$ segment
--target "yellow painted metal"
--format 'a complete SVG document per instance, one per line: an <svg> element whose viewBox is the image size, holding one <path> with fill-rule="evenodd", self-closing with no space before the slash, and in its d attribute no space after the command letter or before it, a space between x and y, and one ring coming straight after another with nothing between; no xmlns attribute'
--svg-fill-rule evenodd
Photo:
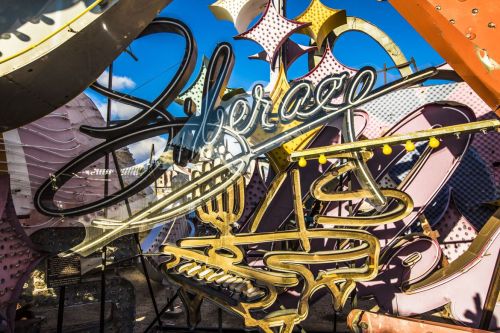
<svg viewBox="0 0 500 333"><path fill-rule="evenodd" d="M320 48L324 41L333 29L346 24L346 14L345 10L341 10L333 9L322 4L320 0L312 0L307 9L297 17L295 19L296 21L304 23L311 23L311 25L301 30L301 31L309 36L315 41Z"/></svg>
<svg viewBox="0 0 500 333"><path fill-rule="evenodd" d="M309 149L293 152L290 157L290 161L297 161L301 158L310 159L317 159L323 154L329 158L333 155L341 153L353 152L373 149L379 147L386 145L406 143L408 141L416 142L428 140L433 137L440 137L452 135L457 135L496 129L500 127L500 120L485 120L457 125L414 132L406 134L401 134L373 139L357 141L355 142L328 146Z"/></svg>
<svg viewBox="0 0 500 333"><path fill-rule="evenodd" d="M282 172L276 175L266 193L264 199L260 202L258 207L257 207L255 216L252 221L249 229L251 233L256 231L262 219L267 208L270 204L279 189L287 177L287 173Z"/></svg>
<svg viewBox="0 0 500 333"><path fill-rule="evenodd" d="M305 148L319 130L319 128L310 131L292 140L285 142L279 147L267 153L271 163L272 168L277 172L284 171L289 165L289 155L294 151ZM290 88L283 65L280 68L279 76L270 97L273 103L273 110L269 113L273 116L277 116L281 101ZM249 138L249 143L257 144L277 135L289 129L296 127L303 122L295 120L287 124L281 122L276 124L277 128L273 133L268 133L259 125Z"/></svg>

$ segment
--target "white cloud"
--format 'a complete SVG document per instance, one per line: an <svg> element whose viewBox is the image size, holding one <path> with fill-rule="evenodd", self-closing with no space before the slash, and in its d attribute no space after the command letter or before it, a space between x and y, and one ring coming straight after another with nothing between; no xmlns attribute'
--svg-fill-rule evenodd
<svg viewBox="0 0 500 333"><path fill-rule="evenodd" d="M130 78L126 76L113 75L112 78L112 85L113 89L117 90L126 89L132 89L136 87L136 83ZM108 69L101 74L97 80L98 83L106 87L108 87L108 82L109 74Z"/></svg>
<svg viewBox="0 0 500 333"><path fill-rule="evenodd" d="M113 120L129 119L134 116L142 110L140 109L123 103L112 101L111 106L111 115ZM94 100L96 105L104 119L106 119L107 113L107 102L103 102Z"/></svg>
<svg viewBox="0 0 500 333"><path fill-rule="evenodd" d="M153 158L154 160L158 159L160 154L164 151L167 141L165 138L159 136L148 139L143 140L132 144L128 146L130 152L131 152L136 163L140 163L149 159L151 153L152 145L154 145L154 149L155 155Z"/></svg>

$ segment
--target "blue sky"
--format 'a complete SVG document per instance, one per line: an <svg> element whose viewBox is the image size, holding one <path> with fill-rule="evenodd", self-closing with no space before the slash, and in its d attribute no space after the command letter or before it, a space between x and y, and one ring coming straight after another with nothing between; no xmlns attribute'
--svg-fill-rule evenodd
<svg viewBox="0 0 500 333"><path fill-rule="evenodd" d="M269 66L266 62L247 58L263 49L252 41L232 39L238 33L231 22L217 20L208 7L214 0L174 0L160 14L160 16L177 18L186 23L192 31L198 47L198 58L197 67L190 81L194 80L201 64L203 55L210 56L216 44L225 41L233 45L236 56L236 63L229 84L232 88L241 87L248 90L256 83L265 83L269 77ZM129 54L122 54L114 63L114 89L147 99L152 100L173 77L183 53L184 43L181 38L170 34L148 36L133 42L130 48L140 61L135 61ZM401 49L409 60L412 56L420 69L441 64L443 60L399 14L388 2L373 0L321 0L324 4L336 9L346 9L347 15L360 17L373 23L387 33ZM334 53L341 62L356 69L368 64L380 70L386 62L389 67L393 65L383 49L369 37L359 32L348 32L340 37L334 47ZM309 5L309 0L287 0L287 18L293 18L302 12ZM123 104L115 103L113 110L113 118L127 119L138 111ZM307 73L307 57L303 56L292 67L289 72L290 79ZM106 99L94 92L87 90L87 94L91 97L101 110L105 109ZM308 41L307 37L295 34L291 39L305 45ZM174 105L169 109L174 115L182 115L181 107ZM398 74L394 70L391 74Z"/></svg>

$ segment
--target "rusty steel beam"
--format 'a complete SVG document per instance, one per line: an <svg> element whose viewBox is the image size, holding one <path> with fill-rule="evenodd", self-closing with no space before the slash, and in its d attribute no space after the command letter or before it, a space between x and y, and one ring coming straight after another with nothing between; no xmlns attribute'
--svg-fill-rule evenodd
<svg viewBox="0 0 500 333"><path fill-rule="evenodd" d="M398 317L384 314L365 311L358 309L353 309L349 314L347 318L347 324L351 332L356 333L399 333L403 332L408 333L419 333L423 332L442 333L489 333L490 331L436 322L403 317Z"/></svg>
<svg viewBox="0 0 500 333"><path fill-rule="evenodd" d="M500 116L500 11L497 1L469 0L388 0L395 8L457 72L496 113Z"/></svg>

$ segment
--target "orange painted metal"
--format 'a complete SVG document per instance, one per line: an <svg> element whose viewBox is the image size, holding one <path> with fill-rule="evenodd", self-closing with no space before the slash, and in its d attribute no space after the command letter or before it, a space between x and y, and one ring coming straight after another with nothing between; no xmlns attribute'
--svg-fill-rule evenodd
<svg viewBox="0 0 500 333"><path fill-rule="evenodd" d="M388 0L395 8L436 50L499 116L500 114L500 10L499 1L493 0Z"/></svg>
<svg viewBox="0 0 500 333"><path fill-rule="evenodd" d="M353 309L349 314L347 318L347 324L352 333L420 333L424 332L441 333L490 333L488 331L461 326L403 317L399 317L377 313L355 309Z"/></svg>

